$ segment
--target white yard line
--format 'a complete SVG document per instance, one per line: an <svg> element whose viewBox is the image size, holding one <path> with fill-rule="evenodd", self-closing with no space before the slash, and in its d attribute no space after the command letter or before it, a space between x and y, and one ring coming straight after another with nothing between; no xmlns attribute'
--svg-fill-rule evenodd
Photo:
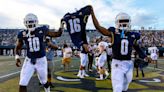
<svg viewBox="0 0 164 92"><path fill-rule="evenodd" d="M2 79L16 74L20 73L20 71L18 71L16 72L11 73L1 76L0 75L0 79ZM55 60L55 62L62 61L60 60ZM8 65L12 65L14 64L10 64Z"/></svg>
<svg viewBox="0 0 164 92"><path fill-rule="evenodd" d="M154 70L164 71L163 69L155 68L156 69ZM153 67L148 67L146 68L153 69L155 69Z"/></svg>
<svg viewBox="0 0 164 92"><path fill-rule="evenodd" d="M155 68L156 69L154 70L164 71L163 69ZM154 69L153 67L147 67L150 69ZM164 75L162 74L158 74L163 77Z"/></svg>
<svg viewBox="0 0 164 92"><path fill-rule="evenodd" d="M11 73L1 76L0 75L0 79L2 79L16 74L20 73L20 71L18 71L16 72Z"/></svg>
<svg viewBox="0 0 164 92"><path fill-rule="evenodd" d="M62 60L54 60L54 62L57 62Z"/></svg>
<svg viewBox="0 0 164 92"><path fill-rule="evenodd" d="M160 61L164 60L164 59L159 59L157 60L162 60Z"/></svg>

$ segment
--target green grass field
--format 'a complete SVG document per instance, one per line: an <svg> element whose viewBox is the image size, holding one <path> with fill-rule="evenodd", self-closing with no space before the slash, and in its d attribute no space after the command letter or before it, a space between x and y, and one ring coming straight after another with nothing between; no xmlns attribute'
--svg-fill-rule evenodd
<svg viewBox="0 0 164 92"><path fill-rule="evenodd" d="M89 73L90 77L86 77L85 79L80 79L80 81L72 82L58 80L57 77L60 76L64 78L71 79L78 79L78 77L76 75L78 71L80 60L79 62L79 58L76 57L72 59L70 71L66 72L63 71L63 67L61 65L61 59L59 56L58 58L56 57L54 63L55 61L55 69L53 83L56 86L53 88L51 88L51 92L112 92L112 89L110 77L108 79L101 81L97 81L95 80L96 76L95 77L95 72L91 73ZM134 72L134 81L130 84L128 92L164 92L164 59L159 59L159 68L154 70L153 65L148 65L150 66L144 69L145 74L145 78L143 78L142 79L141 74L139 78L135 78L135 69ZM0 92L18 92L19 73L12 75L7 77L1 78L0 79ZM0 76L2 76L15 72L20 71L21 68L17 68L15 65L14 57L2 56L0 56ZM39 82L37 78L36 73L31 80L28 87L28 92L44 92L43 88L40 85L39 87ZM152 78L157 78L161 80L161 82L148 82L144 83L139 81L140 80L147 80L151 81L154 79Z"/></svg>

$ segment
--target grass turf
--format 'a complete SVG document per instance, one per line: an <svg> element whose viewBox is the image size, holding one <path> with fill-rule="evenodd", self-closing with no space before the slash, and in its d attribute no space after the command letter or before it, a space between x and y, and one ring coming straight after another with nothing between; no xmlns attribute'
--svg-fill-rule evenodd
<svg viewBox="0 0 164 92"><path fill-rule="evenodd" d="M90 75L91 77L84 78L86 79L81 79L81 81L77 82L69 82L61 81L56 79L57 76L61 76L65 78L77 78L76 74L77 74L79 66L80 60L79 62L79 58L73 58L71 65L72 66L70 71L68 72L63 72L63 67L61 67L61 58L55 58L55 69L53 83L55 86L55 88L51 88L51 92L112 92L111 80L109 78L106 80L101 81L97 81L96 82L94 73L90 73ZM135 81L132 82L129 87L129 91L132 92L164 92L164 75L163 71L154 70L154 69L145 68L144 70L145 72L145 78L142 79L148 79L159 78L162 80L162 83L140 83L138 80L143 78L141 76L141 74L139 78L133 78ZM2 81L0 84L0 92L18 92L18 89L19 75L16 77L11 78L6 81ZM37 76L34 75L28 88L29 92L36 92L32 90L37 88L43 92L44 92L43 88L41 86L37 85L35 85L39 83L38 79L36 82ZM3 67L7 68L3 70L3 72L11 72L16 69L14 64L9 65L7 64L8 65L4 66ZM0 61L3 60L10 63L10 62L15 60L13 58L1 57L0 57ZM163 66L164 68L163 64L164 60L161 60L159 63L161 68ZM0 68L0 72L2 72L1 68ZM134 74L135 76L135 71ZM160 63L161 61L161 65Z"/></svg>

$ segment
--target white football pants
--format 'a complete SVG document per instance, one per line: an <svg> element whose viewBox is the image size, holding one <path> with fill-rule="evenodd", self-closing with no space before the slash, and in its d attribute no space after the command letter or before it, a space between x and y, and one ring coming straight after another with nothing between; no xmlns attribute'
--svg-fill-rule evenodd
<svg viewBox="0 0 164 92"><path fill-rule="evenodd" d="M85 67L87 65L88 61L88 54L80 53L80 58L81 66Z"/></svg>
<svg viewBox="0 0 164 92"><path fill-rule="evenodd" d="M132 81L133 73L133 64L132 60L120 60L112 59L111 70L112 68L111 73L111 78L112 82L113 92L118 92L127 91L128 89L128 87L131 81Z"/></svg>
<svg viewBox="0 0 164 92"><path fill-rule="evenodd" d="M37 58L36 60L36 64L34 66L30 61L31 59L27 57L25 58L22 68L20 75L20 80L19 85L23 86L27 86L31 78L35 71L36 69L37 74L41 84L45 84L47 81L47 60L45 56L41 58Z"/></svg>
<svg viewBox="0 0 164 92"><path fill-rule="evenodd" d="M156 53L152 53L150 56L152 60L158 60L158 55Z"/></svg>
<svg viewBox="0 0 164 92"><path fill-rule="evenodd" d="M107 56L106 52L105 52L101 54L98 59L98 66L99 68L104 67L104 66L107 61Z"/></svg>

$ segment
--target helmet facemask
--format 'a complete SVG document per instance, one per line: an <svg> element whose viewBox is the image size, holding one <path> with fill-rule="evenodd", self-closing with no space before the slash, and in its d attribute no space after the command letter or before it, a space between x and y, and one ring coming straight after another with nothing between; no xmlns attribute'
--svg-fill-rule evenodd
<svg viewBox="0 0 164 92"><path fill-rule="evenodd" d="M125 13L119 13L116 17L116 23L115 21L116 25L116 28L119 29L126 31L129 31L131 29L131 25L129 24L131 24L131 20L129 15Z"/></svg>
<svg viewBox="0 0 164 92"><path fill-rule="evenodd" d="M123 20L119 20L118 23L119 29L125 30L129 30L130 28L129 20L127 19Z"/></svg>
<svg viewBox="0 0 164 92"><path fill-rule="evenodd" d="M32 14L27 14L25 18L24 19L24 24L29 31L34 31L36 27L38 24L38 19L36 15Z"/></svg>

